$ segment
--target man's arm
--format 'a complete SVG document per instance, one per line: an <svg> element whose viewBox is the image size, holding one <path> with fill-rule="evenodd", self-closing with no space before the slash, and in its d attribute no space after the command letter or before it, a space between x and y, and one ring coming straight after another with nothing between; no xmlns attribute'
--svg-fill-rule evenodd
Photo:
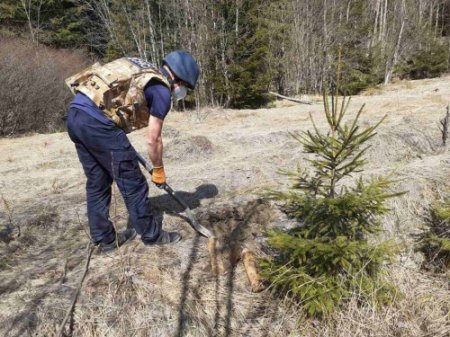
<svg viewBox="0 0 450 337"><path fill-rule="evenodd" d="M163 145L161 133L162 133L163 120L154 116L150 115L147 134L147 141L148 155L154 167L163 167Z"/></svg>

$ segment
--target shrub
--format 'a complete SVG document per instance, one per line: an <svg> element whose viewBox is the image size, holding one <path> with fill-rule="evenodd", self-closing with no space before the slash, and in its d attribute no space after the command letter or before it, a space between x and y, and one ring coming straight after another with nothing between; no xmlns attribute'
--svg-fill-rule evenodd
<svg viewBox="0 0 450 337"><path fill-rule="evenodd" d="M355 95L368 88L376 85L382 82L382 76L380 75L379 68L381 62L380 59L375 56L376 52L367 55L363 50L354 48L348 50L348 55L343 63L342 72L345 78L341 84L341 92L347 95Z"/></svg>
<svg viewBox="0 0 450 337"><path fill-rule="evenodd" d="M80 53L67 50L59 50L42 46L37 47L27 40L14 38L0 37L0 43L2 47L0 51L0 82L3 88L0 92L0 136L12 136L22 134L26 132L53 132L59 130L63 125L62 117L64 116L68 103L72 96L69 90L65 85L64 79L74 73L79 71L87 65L87 58Z"/></svg>
<svg viewBox="0 0 450 337"><path fill-rule="evenodd" d="M330 45L329 56L338 55L340 47L345 53L342 57L342 64L340 64L342 75L340 86L341 93L345 95L355 95L362 91L378 84L383 81L385 65L385 60L381 52L381 46L376 43L369 43L369 37L373 32L373 28L371 20L367 12L367 1L363 0L355 0L348 4L348 18L342 26L337 28L333 35L335 35L336 41ZM324 76L334 76L332 68ZM338 56L334 62L338 62Z"/></svg>
<svg viewBox="0 0 450 337"><path fill-rule="evenodd" d="M426 221L426 226L423 232L419 235L417 248L424 254L426 259L423 266L428 269L440 272L444 271L450 267L450 199L447 199L442 202L436 202L430 207Z"/></svg>
<svg viewBox="0 0 450 337"><path fill-rule="evenodd" d="M263 274L280 293L289 295L303 304L309 315L320 315L328 313L352 296L357 296L361 300L384 303L392 300L396 290L382 280L382 266L392 258L394 250L390 242L373 243L370 239L383 229L377 217L388 212L388 208L384 204L385 200L398 195L387 192L392 181L383 177L373 178L366 183L361 177L352 184L342 182L354 173L361 172L365 161L362 157L368 148L366 142L375 135L375 130L381 122L364 130L357 125L363 106L352 122L344 125L343 121L349 101L344 98L341 104L334 95L329 103L324 91L324 105L329 131L325 134L319 130L312 119L314 130L292 135L302 146L305 153L315 155L314 159L309 160L313 173L299 167L298 172L282 172L292 178L293 184L288 192L270 191L270 196L281 202L286 213L298 221L298 226L288 231L275 230L268 232L268 244L278 252L277 256L262 260Z"/></svg>
<svg viewBox="0 0 450 337"><path fill-rule="evenodd" d="M448 44L436 42L434 42L430 47L416 52L402 65L399 68L398 73L401 78L413 79L434 78L449 70L449 48Z"/></svg>

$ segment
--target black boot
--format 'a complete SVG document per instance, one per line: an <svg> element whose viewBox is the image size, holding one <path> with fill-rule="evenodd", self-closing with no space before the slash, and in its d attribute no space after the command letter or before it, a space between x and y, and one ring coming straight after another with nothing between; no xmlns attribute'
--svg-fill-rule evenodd
<svg viewBox="0 0 450 337"><path fill-rule="evenodd" d="M180 234L176 232L169 232L162 230L161 230L159 235L156 240L151 240L143 239L143 243L148 246L155 245L161 245L174 243L179 242L182 238Z"/></svg>
<svg viewBox="0 0 450 337"><path fill-rule="evenodd" d="M102 253L104 253L112 251L130 241L136 237L136 231L132 228L127 228L127 229L118 233L116 238L110 243L107 244L101 243L99 245L100 248Z"/></svg>

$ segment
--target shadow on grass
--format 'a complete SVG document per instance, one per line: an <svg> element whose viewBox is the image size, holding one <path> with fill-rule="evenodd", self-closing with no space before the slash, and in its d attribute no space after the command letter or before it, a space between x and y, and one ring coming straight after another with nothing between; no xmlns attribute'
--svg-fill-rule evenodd
<svg viewBox="0 0 450 337"><path fill-rule="evenodd" d="M202 184L196 188L196 191L192 193L183 191L175 191L176 196L183 200L189 207L190 209L194 209L199 207L202 199L207 199L215 197L218 193L217 187L213 184ZM185 209L176 201L168 194L158 195L160 196L151 197L150 201L153 207L162 212L165 212L171 214L175 214L183 212Z"/></svg>
<svg viewBox="0 0 450 337"><path fill-rule="evenodd" d="M21 262L14 261L20 265L27 265L16 278L2 285L2 295L4 296L22 290L28 290L23 296L22 304L20 310L16 312L5 322L3 322L4 336L13 337L34 336L42 322L42 314L48 311L52 312L50 315L56 318L60 315L53 307L49 307L48 302L49 298L69 298L72 293L72 288L60 284L60 275L56 273L52 276L44 283L36 286L28 285L31 280L40 280L42 273L52 273L57 270L62 268L62 261L56 261L52 263L48 263L49 260L55 259L55 250L48 247L45 247L35 254L30 254L23 258ZM29 286L31 291L28 291Z"/></svg>
<svg viewBox="0 0 450 337"><path fill-rule="evenodd" d="M182 279L182 287L179 308L178 320L178 324L176 336L184 336L186 328L186 324L188 320L189 316L186 310L187 299L189 291L189 285L191 278L191 274L197 259L198 253L199 245L201 238L198 234L194 239L192 245L191 250L189 256L189 260L186 269L183 274Z"/></svg>
<svg viewBox="0 0 450 337"><path fill-rule="evenodd" d="M0 248L4 266L0 267L0 300L7 303L13 301L15 309L8 313L8 319L0 323L0 335L11 337L35 336L43 323L43 317L48 315L57 320L60 314L59 310L50 304L54 298L62 299L71 297L71 288L60 283L64 268L64 260L75 258L79 254L78 243L73 246L69 245L67 240L75 226L65 226L54 209L44 204L37 204L16 214L16 220L22 227L21 235L18 235ZM46 335L41 330L41 335ZM75 268L76 264L69 269Z"/></svg>

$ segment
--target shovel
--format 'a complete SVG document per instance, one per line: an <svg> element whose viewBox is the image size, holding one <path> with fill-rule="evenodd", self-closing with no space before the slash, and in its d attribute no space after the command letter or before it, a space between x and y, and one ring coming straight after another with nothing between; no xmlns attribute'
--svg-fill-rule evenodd
<svg viewBox="0 0 450 337"><path fill-rule="evenodd" d="M187 204L175 194L174 190L166 183L157 186L162 189L163 189L177 202L183 207L184 207L184 211L189 219L189 223L193 229L202 235L208 238L214 237L211 231L206 228L199 223L197 221L193 213ZM151 164L146 160L136 151L138 160L143 167L151 174L153 169Z"/></svg>

